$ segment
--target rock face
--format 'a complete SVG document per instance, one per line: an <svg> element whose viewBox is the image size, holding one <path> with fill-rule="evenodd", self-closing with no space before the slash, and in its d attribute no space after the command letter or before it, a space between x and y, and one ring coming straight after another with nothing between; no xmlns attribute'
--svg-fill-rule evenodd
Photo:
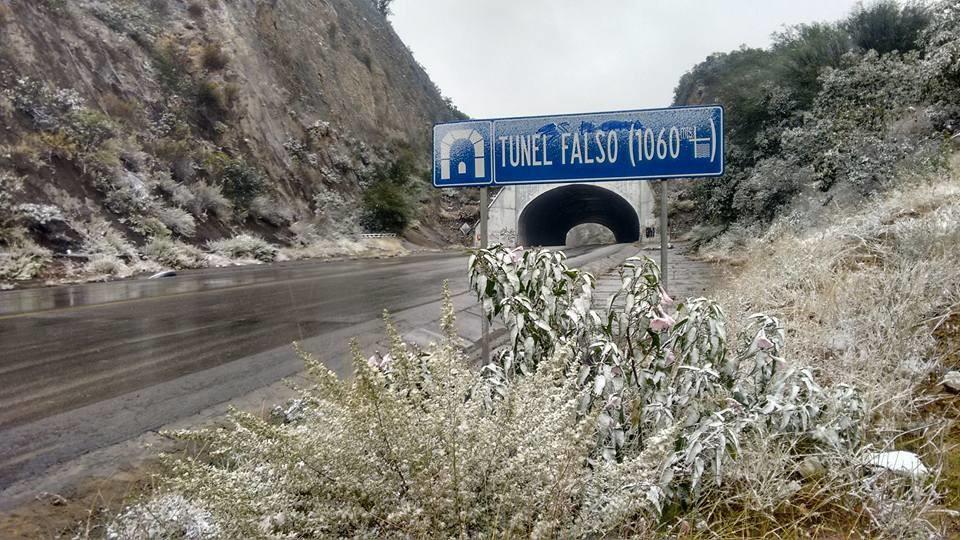
<svg viewBox="0 0 960 540"><path fill-rule="evenodd" d="M316 207L332 197L341 203L338 212L355 212L365 186L381 170L407 154L424 171L428 165L431 124L461 116L446 101L370 0L0 0L0 172L23 180L14 203L51 204L61 208L78 231L91 229L90 218L100 216L137 246L159 232L196 244L247 229L280 241L288 236L287 225L310 219L321 230L339 217ZM437 222L438 195L422 190L420 224ZM449 223L446 228L455 232L460 223ZM222 202L208 187L229 199Z"/></svg>

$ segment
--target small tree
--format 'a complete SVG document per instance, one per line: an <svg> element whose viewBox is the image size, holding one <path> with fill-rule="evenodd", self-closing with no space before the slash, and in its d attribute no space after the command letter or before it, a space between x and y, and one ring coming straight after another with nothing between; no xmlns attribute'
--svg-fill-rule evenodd
<svg viewBox="0 0 960 540"><path fill-rule="evenodd" d="M373 3L376 9L385 17L389 16L391 13L390 7L393 1L394 0L372 0Z"/></svg>

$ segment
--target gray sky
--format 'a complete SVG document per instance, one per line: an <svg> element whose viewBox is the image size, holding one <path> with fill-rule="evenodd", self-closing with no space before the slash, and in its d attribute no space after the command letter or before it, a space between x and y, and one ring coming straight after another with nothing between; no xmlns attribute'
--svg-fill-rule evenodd
<svg viewBox="0 0 960 540"><path fill-rule="evenodd" d="M670 105L674 88L680 76L712 52L733 50L742 44L758 47L770 45L770 35L786 24L839 19L848 13L856 0L417 0L394 0L392 22L397 32L440 88L464 113L477 118L660 107Z"/></svg>

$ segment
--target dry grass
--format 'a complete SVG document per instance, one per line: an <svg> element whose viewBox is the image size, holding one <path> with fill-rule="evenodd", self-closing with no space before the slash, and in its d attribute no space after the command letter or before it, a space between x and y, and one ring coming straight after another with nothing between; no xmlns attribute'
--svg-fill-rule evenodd
<svg viewBox="0 0 960 540"><path fill-rule="evenodd" d="M707 256L734 249L724 257L741 262L741 272L720 294L723 305L733 308L730 319L734 322L753 312L763 311L781 318L788 329L787 355L813 367L826 382L853 384L862 390L870 411L869 426L875 449L908 449L917 452L934 472L933 481L911 489L928 489L913 498L914 505L896 509L899 513L930 522L933 529L947 528L941 509L956 508L960 495L960 433L955 420L960 417L955 396L945 395L937 384L945 370L957 367L960 342L956 330L960 293L960 175L955 165L948 172L906 182L902 187L851 212L838 212L816 228L800 230L786 222L776 223L766 234L751 237L748 230L733 230L703 249ZM810 529L845 536L863 526L893 534L901 520L891 516L858 515L849 496L837 499L835 485L795 508L758 510L726 499L710 521L733 536L752 536L758 532L786 538ZM846 512L832 513L831 507L847 508ZM746 460L755 468L762 460Z"/></svg>
<svg viewBox="0 0 960 540"><path fill-rule="evenodd" d="M209 71L218 71L224 69L227 65L229 61L229 57L219 43L210 43L203 47L200 57L202 66Z"/></svg>
<svg viewBox="0 0 960 540"><path fill-rule="evenodd" d="M371 238L356 240L347 239L323 240L301 247L283 248L280 253L280 259L292 260L311 259L393 257L410 253L397 238Z"/></svg>

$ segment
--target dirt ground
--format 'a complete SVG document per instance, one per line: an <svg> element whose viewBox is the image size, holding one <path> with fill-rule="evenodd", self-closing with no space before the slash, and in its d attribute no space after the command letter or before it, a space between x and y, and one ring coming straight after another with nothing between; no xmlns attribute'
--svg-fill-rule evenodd
<svg viewBox="0 0 960 540"><path fill-rule="evenodd" d="M107 478L90 478L62 493L43 493L33 501L6 513L0 513L0 534L4 539L73 538L79 534L80 538L90 537L94 538L103 537L105 531L97 529L102 525L103 516L115 514L152 485L154 476L160 469L159 462L154 459L125 469Z"/></svg>

